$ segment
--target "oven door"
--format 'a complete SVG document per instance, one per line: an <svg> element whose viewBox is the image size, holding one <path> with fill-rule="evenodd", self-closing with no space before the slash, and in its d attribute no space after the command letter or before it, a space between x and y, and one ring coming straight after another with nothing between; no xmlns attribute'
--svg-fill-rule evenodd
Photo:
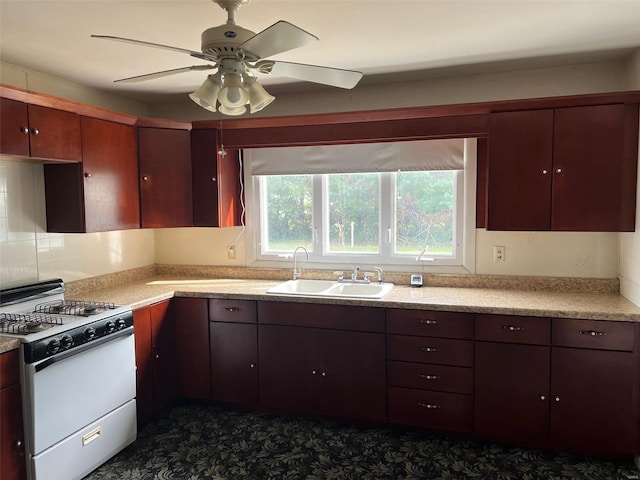
<svg viewBox="0 0 640 480"><path fill-rule="evenodd" d="M48 359L31 364L23 365L26 446L28 454L32 457L37 455L135 398L136 393L134 336L132 327L111 335L92 344L87 344L75 350L66 351ZM133 428L135 432L135 419Z"/></svg>

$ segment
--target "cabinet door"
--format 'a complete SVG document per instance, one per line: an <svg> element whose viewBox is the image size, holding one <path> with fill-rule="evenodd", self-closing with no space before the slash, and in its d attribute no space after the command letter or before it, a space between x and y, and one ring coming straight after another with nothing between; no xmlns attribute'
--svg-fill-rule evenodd
<svg viewBox="0 0 640 480"><path fill-rule="evenodd" d="M193 179L193 213L195 226L229 227L241 225L241 217L242 213L240 179L241 171L239 161L239 150L226 149L225 156L219 156L216 134L216 130L208 129L206 130L191 130L191 140Z"/></svg>
<svg viewBox="0 0 640 480"><path fill-rule="evenodd" d="M318 351L317 330L307 328L264 325L259 325L258 335L260 375L259 376L259 392L261 404L264 408L296 412L317 412L319 407L319 384L318 379L321 373L318 361L319 356Z"/></svg>
<svg viewBox="0 0 640 480"><path fill-rule="evenodd" d="M634 441L637 428L633 421L633 386L634 354L629 352L553 347L552 351L550 439L553 447L561 450L596 455L624 455L634 453Z"/></svg>
<svg viewBox="0 0 640 480"><path fill-rule="evenodd" d="M24 449L24 443L22 409L20 386L17 382L0 390L0 442L1 446L0 457L0 478L8 480L23 480L26 476L26 467Z"/></svg>
<svg viewBox="0 0 640 480"><path fill-rule="evenodd" d="M135 127L87 117L83 117L81 121L82 129L84 192L86 231L91 232L140 228L140 224L138 183L137 140Z"/></svg>
<svg viewBox="0 0 640 480"><path fill-rule="evenodd" d="M82 116L83 163L52 163L44 165L47 230L53 232L80 233L132 229L140 226L136 132L135 127Z"/></svg>
<svg viewBox="0 0 640 480"><path fill-rule="evenodd" d="M0 153L24 156L29 156L29 137L27 105L21 102L4 98L0 98Z"/></svg>
<svg viewBox="0 0 640 480"><path fill-rule="evenodd" d="M177 373L175 339L175 322L170 313L169 300L151 305L151 335L152 341L153 375L154 411L159 411L171 405L177 396Z"/></svg>
<svg viewBox="0 0 640 480"><path fill-rule="evenodd" d="M152 350L151 327L151 310L149 306L133 310L136 368L136 401L138 422L143 423L152 416L154 411L153 398L153 373Z"/></svg>
<svg viewBox="0 0 640 480"><path fill-rule="evenodd" d="M352 419L377 421L381 422L386 420L386 374L385 341L384 335L376 333L348 332L329 330L317 330L317 346L320 356L317 378L320 383L320 412L328 415Z"/></svg>
<svg viewBox="0 0 640 480"><path fill-rule="evenodd" d="M31 157L78 162L82 161L82 145L81 140L80 117L74 113L44 107L33 105L28 105L28 111L30 132L29 137Z"/></svg>
<svg viewBox="0 0 640 480"><path fill-rule="evenodd" d="M238 323L211 322L209 326L210 330L211 359L211 398L218 401L247 405L257 405L258 401L258 333L256 324Z"/></svg>
<svg viewBox="0 0 640 480"><path fill-rule="evenodd" d="M190 150L190 136L189 131L158 128L138 128L140 174L141 220L142 228L184 227L193 225L192 204L192 180Z"/></svg>
<svg viewBox="0 0 640 480"><path fill-rule="evenodd" d="M552 216L552 230L563 230L617 231L622 229L624 219L620 216L628 213L628 209L623 210L623 194L628 177L632 175L634 185L636 180L635 172L624 168L625 123L625 106L620 104L556 109L555 111Z"/></svg>
<svg viewBox="0 0 640 480"><path fill-rule="evenodd" d="M174 341L176 352L175 362L177 366L177 391L178 395L191 398L210 398L211 393L210 374L208 300L203 298L172 298L171 303L171 315L175 324L175 337Z"/></svg>
<svg viewBox="0 0 640 480"><path fill-rule="evenodd" d="M489 123L487 197L487 228L491 230L549 230L550 224L554 111L550 110L491 113Z"/></svg>
<svg viewBox="0 0 640 480"><path fill-rule="evenodd" d="M488 342L477 342L475 353L475 431L480 437L540 447L545 445L548 435L549 388L550 376L550 347Z"/></svg>

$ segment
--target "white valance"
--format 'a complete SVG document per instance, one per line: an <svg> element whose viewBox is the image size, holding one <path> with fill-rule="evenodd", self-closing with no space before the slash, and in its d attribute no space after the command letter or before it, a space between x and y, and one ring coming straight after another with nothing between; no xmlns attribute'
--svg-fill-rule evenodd
<svg viewBox="0 0 640 480"><path fill-rule="evenodd" d="M252 175L274 175L373 172L439 170L462 170L464 166L464 139L438 139L394 142L296 147L284 147L249 149L244 150L245 165Z"/></svg>

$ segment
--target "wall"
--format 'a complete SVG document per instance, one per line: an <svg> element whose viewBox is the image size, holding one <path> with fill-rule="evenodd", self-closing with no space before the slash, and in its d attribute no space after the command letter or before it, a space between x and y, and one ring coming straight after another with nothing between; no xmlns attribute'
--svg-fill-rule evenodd
<svg viewBox="0 0 640 480"><path fill-rule="evenodd" d="M11 162L1 162L0 183L7 185L17 178L19 186L1 196L0 215L4 215L0 228L0 283L25 278L61 275L70 280L156 263L235 265L246 265L246 250L241 228L223 229L197 228L131 231L81 235L57 235L44 233L44 203L36 198L29 200L30 183L40 188L41 174L38 166L5 167ZM417 80L394 85L366 85L353 91L326 89L310 94L303 91L276 94L277 100L263 114L267 116L332 111L363 110L367 109L579 94L640 89L640 76L634 73L640 62L640 53L629 60L532 69L521 71L504 71L454 77ZM640 234L623 234L618 245L618 234L519 232L487 232L479 229L476 233L476 269L478 274L499 274L612 278L621 273L626 290L640 289L640 261L636 256L640 248ZM178 104L145 106L47 76L2 64L0 78L2 82L137 115L192 119L212 118L210 114L188 100ZM506 245L506 264L493 264L493 245ZM227 245L235 240L237 248L236 260L227 259ZM620 250L621 267L617 263Z"/></svg>
<svg viewBox="0 0 640 480"><path fill-rule="evenodd" d="M84 234L55 234L46 232L43 168L41 164L10 160L0 156L0 287L15 284L60 277L70 281L154 264L154 234L152 230L139 230Z"/></svg>
<svg viewBox="0 0 640 480"><path fill-rule="evenodd" d="M636 215L636 231L633 233L620 233L620 284L621 294L636 304L640 306L640 154L639 156L638 181ZM633 56L629 62L628 75L628 89L640 90L640 49ZM639 142L639 153L640 151L640 140Z"/></svg>

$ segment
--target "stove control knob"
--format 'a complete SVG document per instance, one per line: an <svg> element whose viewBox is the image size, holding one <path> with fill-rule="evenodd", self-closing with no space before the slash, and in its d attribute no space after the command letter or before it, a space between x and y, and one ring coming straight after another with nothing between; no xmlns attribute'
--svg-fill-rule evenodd
<svg viewBox="0 0 640 480"><path fill-rule="evenodd" d="M73 338L69 335L65 335L61 338L60 343L60 345L63 350L65 350L69 348L73 345Z"/></svg>
<svg viewBox="0 0 640 480"><path fill-rule="evenodd" d="M90 327L89 327L85 329L84 334L87 340L91 340L92 339L96 336L96 332L94 328Z"/></svg>
<svg viewBox="0 0 640 480"><path fill-rule="evenodd" d="M116 328L116 325L111 321L107 321L105 324L105 330L107 334L109 334L113 332Z"/></svg>
<svg viewBox="0 0 640 480"><path fill-rule="evenodd" d="M58 353L60 350L61 344L60 346L60 341L57 339L53 339L48 343L47 348L48 352L52 354Z"/></svg>
<svg viewBox="0 0 640 480"><path fill-rule="evenodd" d="M120 318L119 317L116 321L116 327L119 331L120 330L126 327L126 323L124 319Z"/></svg>

